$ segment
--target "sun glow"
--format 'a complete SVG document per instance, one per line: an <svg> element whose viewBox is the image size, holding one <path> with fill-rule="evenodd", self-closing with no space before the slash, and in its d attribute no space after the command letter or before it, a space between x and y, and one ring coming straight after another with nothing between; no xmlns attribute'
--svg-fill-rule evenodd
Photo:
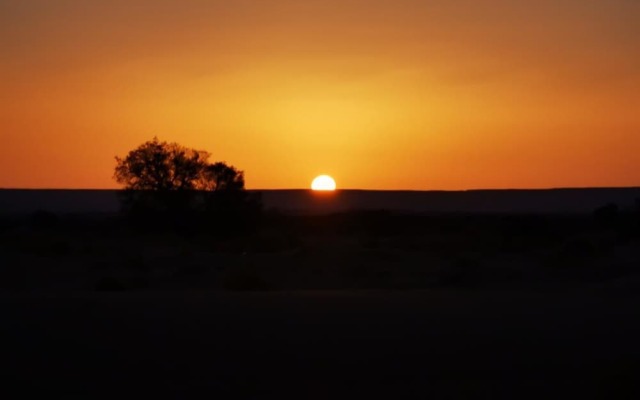
<svg viewBox="0 0 640 400"><path fill-rule="evenodd" d="M336 184L333 178L327 175L320 175L314 179L311 185L312 190L317 191L334 191L336 188Z"/></svg>

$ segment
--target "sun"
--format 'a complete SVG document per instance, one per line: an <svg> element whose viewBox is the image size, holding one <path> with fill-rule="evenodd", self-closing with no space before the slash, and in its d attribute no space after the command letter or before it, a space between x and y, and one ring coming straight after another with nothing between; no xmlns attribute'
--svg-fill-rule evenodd
<svg viewBox="0 0 640 400"><path fill-rule="evenodd" d="M311 185L311 189L315 191L333 191L336 189L336 185L335 180L331 177L327 175L320 175L313 180Z"/></svg>

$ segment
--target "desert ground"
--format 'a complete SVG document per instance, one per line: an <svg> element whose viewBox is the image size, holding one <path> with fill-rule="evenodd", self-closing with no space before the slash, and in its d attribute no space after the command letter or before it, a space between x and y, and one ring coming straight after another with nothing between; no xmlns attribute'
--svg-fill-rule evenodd
<svg viewBox="0 0 640 400"><path fill-rule="evenodd" d="M168 229L144 229L115 216L57 214L43 211L0 219L0 339L4 370L0 390L10 393L88 397L141 396L184 398L202 394L231 398L424 397L442 399L473 398L636 398L640 391L635 379L640 371L640 212L606 205L586 214L408 214L377 210L304 216L268 210L255 228L240 234L227 234L214 225L194 230L189 226L170 225Z"/></svg>
<svg viewBox="0 0 640 400"><path fill-rule="evenodd" d="M378 291L309 291L262 293L162 292L2 294L0 301L2 315L3 391L18 390L20 394L56 394L83 398L133 396L172 398L211 396L223 398L257 398L294 397L298 398L363 397L426 398L635 398L638 394L637 374L640 366L639 317L640 298L636 291L585 289L575 290L505 292L445 290L400 292Z"/></svg>

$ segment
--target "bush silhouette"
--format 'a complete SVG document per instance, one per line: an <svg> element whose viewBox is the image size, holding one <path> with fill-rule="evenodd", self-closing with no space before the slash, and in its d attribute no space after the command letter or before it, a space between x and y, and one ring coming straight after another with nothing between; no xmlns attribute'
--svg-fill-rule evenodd
<svg viewBox="0 0 640 400"><path fill-rule="evenodd" d="M218 227L231 228L246 227L247 222L255 220L261 209L260 201L245 190L244 172L222 162L209 163L210 154L205 151L191 149L175 143L164 142L155 138L130 151L125 158L116 157L115 180L124 186L124 190L121 194L123 208L127 214L153 228L191 228L215 221Z"/></svg>
<svg viewBox="0 0 640 400"><path fill-rule="evenodd" d="M202 181L204 190L219 192L236 192L244 190L244 173L238 170L234 167L221 162L216 162L216 163L204 166L202 173L204 178Z"/></svg>

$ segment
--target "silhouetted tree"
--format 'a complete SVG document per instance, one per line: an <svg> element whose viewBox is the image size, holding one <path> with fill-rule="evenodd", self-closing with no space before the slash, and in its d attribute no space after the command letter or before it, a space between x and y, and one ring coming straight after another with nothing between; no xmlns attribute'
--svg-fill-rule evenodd
<svg viewBox="0 0 640 400"><path fill-rule="evenodd" d="M155 138L130 151L125 158L116 157L116 165L114 177L118 183L123 184L125 190L121 195L125 210L139 217L150 216L159 212L178 214L182 214L193 208L194 197L192 191L197 190L201 182L202 172L206 165L209 156L207 152L189 149L175 143L168 143Z"/></svg>
<svg viewBox="0 0 640 400"><path fill-rule="evenodd" d="M244 172L239 170L222 162L216 162L216 163L205 166L203 173L203 185L205 190L217 192L224 191L240 191L244 189Z"/></svg>
<svg viewBox="0 0 640 400"><path fill-rule="evenodd" d="M262 206L260 197L256 194L251 194L244 189L244 172L222 162L216 162L205 167L204 172L205 191L203 191L205 219L215 226L222 226L227 233L231 232L244 231L255 225L261 214Z"/></svg>
<svg viewBox="0 0 640 400"><path fill-rule="evenodd" d="M117 182L124 185L126 190L150 190L155 191L194 190L199 189L202 182L203 171L207 164L209 153L186 148L175 143L160 142L156 137L128 153L125 158L116 157L117 165L115 171L115 178Z"/></svg>
<svg viewBox="0 0 640 400"><path fill-rule="evenodd" d="M190 149L175 143L168 143L155 138L130 151L125 158L116 157L115 180L125 186L121 196L125 210L138 217L152 217L142 219L146 223L151 223L155 226L168 221L163 218L158 218L158 213L172 216L171 223L209 223L213 220L226 229L235 225L246 226L248 221L253 221L261 209L260 200L246 193L243 172L223 162L208 163L210 153L203 151Z"/></svg>

